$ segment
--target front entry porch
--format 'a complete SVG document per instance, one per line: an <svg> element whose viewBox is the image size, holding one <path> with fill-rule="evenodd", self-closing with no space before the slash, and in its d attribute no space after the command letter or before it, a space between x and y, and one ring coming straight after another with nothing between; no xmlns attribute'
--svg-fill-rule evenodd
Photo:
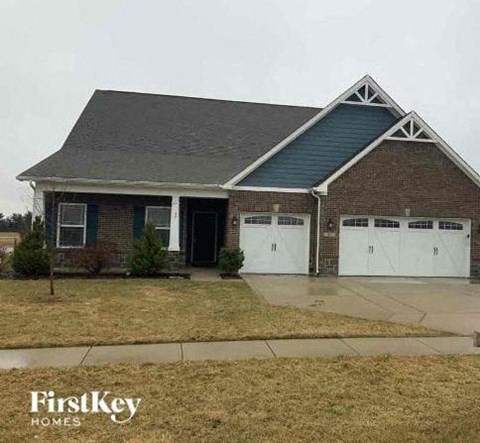
<svg viewBox="0 0 480 443"><path fill-rule="evenodd" d="M186 266L211 267L217 265L219 252L224 245L227 208L227 199L190 198L185 198L186 210L186 224L183 228L185 229L186 247Z"/></svg>

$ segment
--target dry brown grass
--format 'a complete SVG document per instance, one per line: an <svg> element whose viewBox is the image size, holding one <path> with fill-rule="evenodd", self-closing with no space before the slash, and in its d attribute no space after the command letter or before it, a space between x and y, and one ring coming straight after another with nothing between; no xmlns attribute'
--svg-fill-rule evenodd
<svg viewBox="0 0 480 443"><path fill-rule="evenodd" d="M0 412L0 441L11 442L29 441L136 442L154 441L165 442L245 442L249 441L292 442L408 442L478 442L480 438L480 357L374 358L347 358L331 360L313 359L283 359L264 361L189 363L164 365L85 367L62 370L54 369L0 371L0 391L3 397ZM30 390L51 390L60 396L77 395L96 389L111 391L117 396L142 398L136 417L127 425L114 425L105 414L87 415L79 428L43 428L30 425Z"/></svg>
<svg viewBox="0 0 480 443"><path fill-rule="evenodd" d="M60 280L56 282L56 297L48 296L48 282L43 280L33 281L22 281L0 280L0 316L2 323L0 330L0 347L33 347L128 343L149 343L177 341L238 340L242 339L320 337L382 336L406 336L435 335L439 333L419 326L372 321L309 310L267 305L242 282L199 282L172 280Z"/></svg>

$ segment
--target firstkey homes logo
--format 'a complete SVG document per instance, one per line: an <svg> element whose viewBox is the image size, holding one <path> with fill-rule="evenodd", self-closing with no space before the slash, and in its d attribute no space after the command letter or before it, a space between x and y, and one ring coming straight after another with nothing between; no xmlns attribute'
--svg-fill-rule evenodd
<svg viewBox="0 0 480 443"><path fill-rule="evenodd" d="M92 391L79 396L57 397L54 391L31 391L31 408L30 412L35 415L32 417L31 424L35 426L80 426L83 418L85 414L95 414L102 413L107 415L113 423L120 424L124 424L130 421L136 413L141 400L140 398L128 398L116 397L109 391Z"/></svg>

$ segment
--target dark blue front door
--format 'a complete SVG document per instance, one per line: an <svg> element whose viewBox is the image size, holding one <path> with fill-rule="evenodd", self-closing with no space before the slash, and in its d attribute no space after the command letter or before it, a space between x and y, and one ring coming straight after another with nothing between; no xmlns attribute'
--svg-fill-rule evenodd
<svg viewBox="0 0 480 443"><path fill-rule="evenodd" d="M192 264L215 264L217 257L217 212L193 212L192 229L192 245L191 258Z"/></svg>

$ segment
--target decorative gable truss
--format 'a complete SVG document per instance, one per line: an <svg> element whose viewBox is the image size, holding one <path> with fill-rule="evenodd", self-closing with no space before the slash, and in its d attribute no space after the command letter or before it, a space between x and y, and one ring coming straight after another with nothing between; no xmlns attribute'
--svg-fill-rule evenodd
<svg viewBox="0 0 480 443"><path fill-rule="evenodd" d="M367 81L366 83L362 85L344 100L343 103L350 104L354 104L375 106L392 107L392 105L388 102L390 101L388 97L382 97L382 93L378 92L381 89L378 89L373 85Z"/></svg>
<svg viewBox="0 0 480 443"><path fill-rule="evenodd" d="M402 126L394 132L391 136L387 137L388 140L408 141L423 142L436 143L427 133L423 127L422 127L416 122L414 116Z"/></svg>

